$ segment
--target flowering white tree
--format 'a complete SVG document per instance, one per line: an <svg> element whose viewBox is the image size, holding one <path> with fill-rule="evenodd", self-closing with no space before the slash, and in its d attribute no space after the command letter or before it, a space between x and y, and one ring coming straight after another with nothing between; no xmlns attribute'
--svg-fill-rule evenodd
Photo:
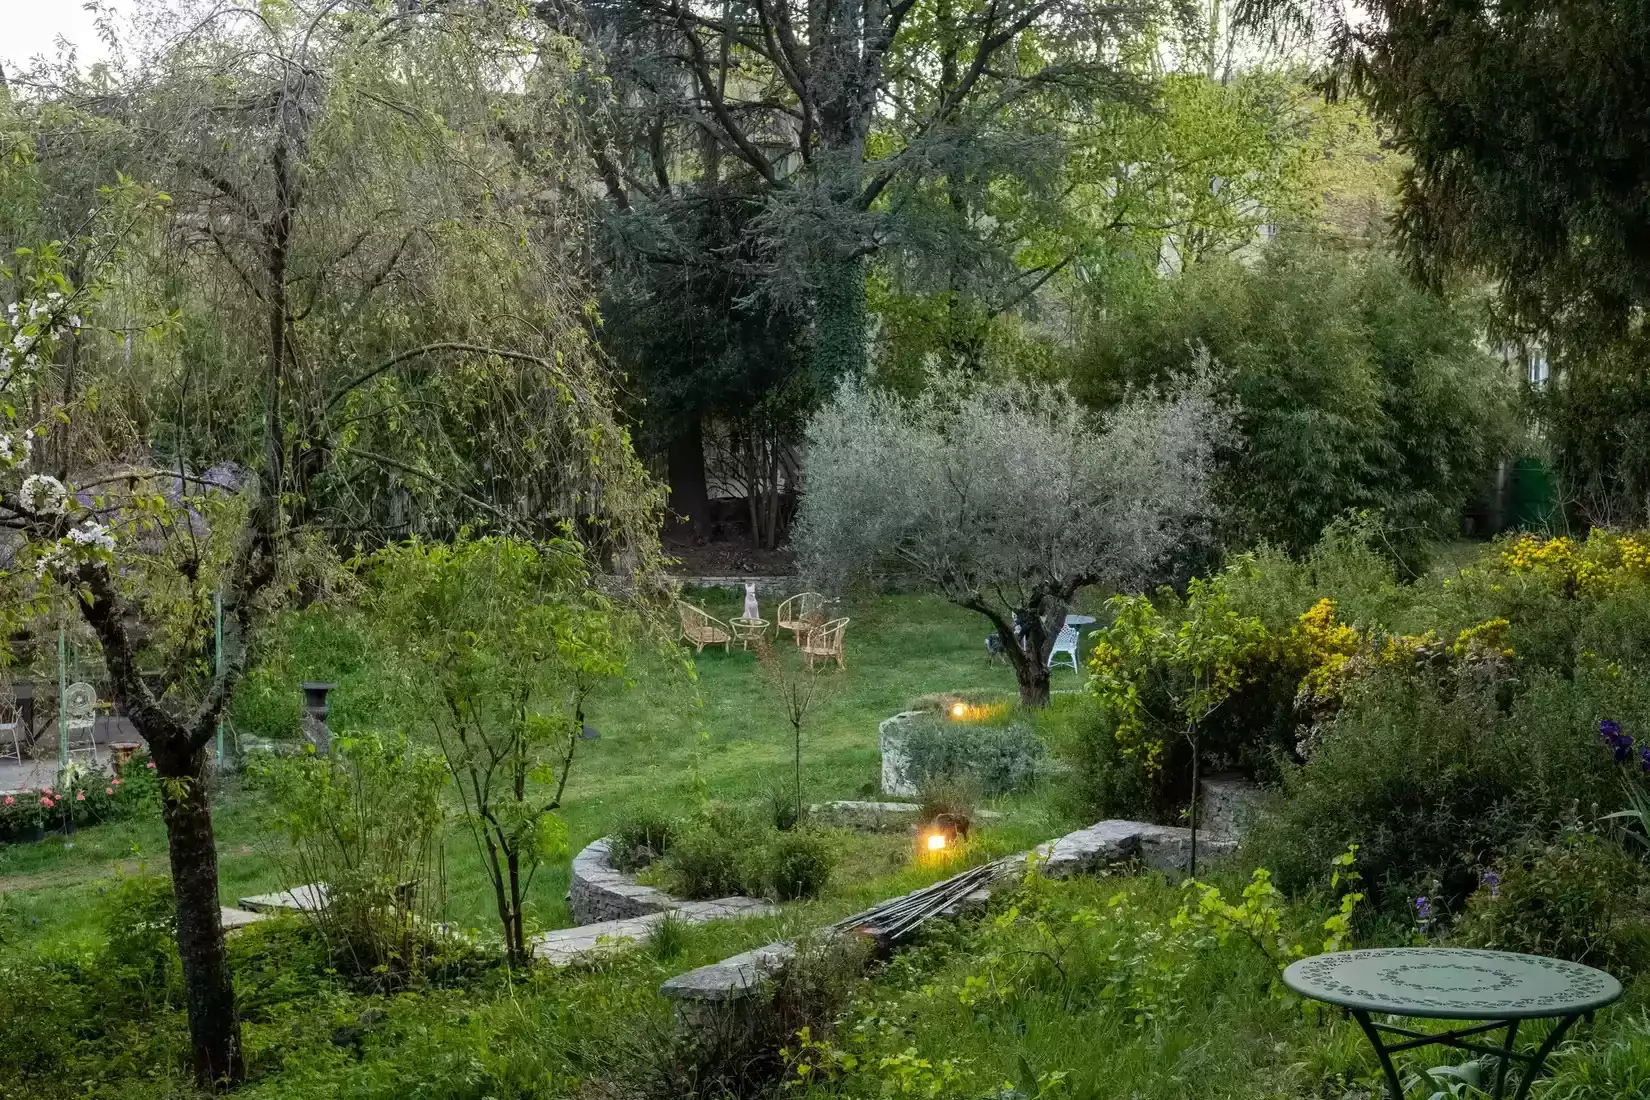
<svg viewBox="0 0 1650 1100"><path fill-rule="evenodd" d="M552 186L559 147L541 100L564 87L566 53L513 4L363 6L318 0L246 6L148 0L157 49L128 67L29 83L36 101L0 100L0 243L30 242L15 270L0 273L0 301L16 306L0 329L0 533L0 643L41 613L76 613L95 634L114 700L150 747L161 783L194 1069L202 1084L236 1083L246 1072L221 920L206 751L271 611L337 567L329 547L401 535L382 518L416 504L439 531L471 523L531 536L566 523L640 573L656 561L659 492L633 455L606 372L590 345L591 307ZM213 661L214 598L222 598L224 660ZM97 187L112 163L126 174L113 190Z"/></svg>
<svg viewBox="0 0 1650 1100"><path fill-rule="evenodd" d="M809 424L807 478L795 538L804 567L825 586L841 587L857 576L880 570L911 574L991 621L1016 672L1023 705L1046 706L1049 688L1048 656L1076 592L1091 584L1138 591L1173 550L1198 532L1211 511L1210 488L1216 449L1228 438L1231 413L1216 403L1206 362L1169 391L1137 393L1104 416L1092 415L1062 386L1025 381L972 384L958 374L934 376L923 393L911 399L856 383L846 384Z"/></svg>

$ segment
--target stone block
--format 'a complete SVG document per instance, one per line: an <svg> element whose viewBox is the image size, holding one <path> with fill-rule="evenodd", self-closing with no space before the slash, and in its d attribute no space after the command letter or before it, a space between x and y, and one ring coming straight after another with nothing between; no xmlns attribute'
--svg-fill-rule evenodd
<svg viewBox="0 0 1650 1100"><path fill-rule="evenodd" d="M1138 822L1119 820L1107 820L1044 844L1036 850L1043 863L1043 872L1050 877L1063 878L1081 874L1091 874L1108 865L1124 861L1140 853L1142 832L1155 827Z"/></svg>
<svg viewBox="0 0 1650 1100"><path fill-rule="evenodd" d="M879 747L881 755L881 781L883 793L903 797L915 797L918 793L918 789L913 779L908 776L909 760L905 747L911 722L920 716L920 712L903 712L883 720L879 725Z"/></svg>

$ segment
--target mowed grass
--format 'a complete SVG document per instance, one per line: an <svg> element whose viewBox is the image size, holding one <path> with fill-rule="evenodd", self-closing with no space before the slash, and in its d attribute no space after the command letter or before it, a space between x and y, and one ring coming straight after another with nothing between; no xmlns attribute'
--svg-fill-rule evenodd
<svg viewBox="0 0 1650 1100"><path fill-rule="evenodd" d="M601 737L581 743L563 801L571 854L644 805L685 816L708 799L763 807L792 777L792 735L773 690L752 653L713 649L691 658L691 672L667 656L640 655L628 682L609 685L586 705L586 718ZM891 596L850 600L840 611L853 619L846 637L846 668L821 670L821 692L803 732L803 789L808 802L875 796L880 775L878 723L920 694L964 688L1015 693L1012 671L985 651L986 620L931 596ZM114 875L167 870L165 833L157 816L95 827L33 845L0 845L0 885L27 941L86 940L100 935L89 913ZM278 856L282 845L259 793L231 778L218 791L216 819L222 900L230 906L245 895L287 887ZM909 840L903 835L865 837L843 832L836 839L842 863L825 898L797 910L824 919L939 877L945 869L912 865ZM335 681L331 722L336 730L403 728L424 737L418 719L385 699L382 671L360 646L320 646L293 678ZM491 885L469 829L455 813L445 844L448 916L462 927L489 930L496 917ZM1015 800L1011 817L980 836L974 859L1029 846L1073 826L1041 791ZM537 872L529 897L537 926L548 928L572 923L565 905L569 860L565 858ZM688 596L722 619L739 613L742 593L704 589ZM787 633L777 640L778 655L793 669L801 662ZM1064 669L1055 672L1055 687L1075 687L1078 677ZM777 601L764 601L764 615L773 619Z"/></svg>

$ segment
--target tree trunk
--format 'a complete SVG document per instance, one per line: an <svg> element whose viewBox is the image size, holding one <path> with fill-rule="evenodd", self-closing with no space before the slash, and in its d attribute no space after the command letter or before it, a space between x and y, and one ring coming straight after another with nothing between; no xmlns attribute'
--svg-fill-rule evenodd
<svg viewBox="0 0 1650 1100"><path fill-rule="evenodd" d="M205 748L170 750L154 744L157 770L163 781L163 816L167 833L176 915L176 931L186 995L194 1072L198 1082L208 1086L240 1083L246 1077L240 1030L222 925L218 885L218 865L205 770Z"/></svg>
<svg viewBox="0 0 1650 1100"><path fill-rule="evenodd" d="M848 377L864 377L868 364L866 337L868 315L865 262L863 258L821 264L815 314L814 369L816 382L828 393L839 380Z"/></svg>
<svg viewBox="0 0 1650 1100"><path fill-rule="evenodd" d="M674 522L700 540L710 536L709 508L702 425L700 418L694 417L691 422L668 446L666 455L669 484L669 509Z"/></svg>
<svg viewBox="0 0 1650 1100"><path fill-rule="evenodd" d="M1016 665L1016 672L1019 688L1021 705L1028 708L1039 708L1048 707L1050 700L1050 675L1046 663L1034 657Z"/></svg>

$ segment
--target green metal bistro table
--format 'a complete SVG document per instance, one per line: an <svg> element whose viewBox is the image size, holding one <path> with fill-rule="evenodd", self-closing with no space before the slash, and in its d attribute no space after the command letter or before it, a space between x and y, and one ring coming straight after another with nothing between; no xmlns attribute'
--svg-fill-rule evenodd
<svg viewBox="0 0 1650 1100"><path fill-rule="evenodd" d="M1449 948L1360 949L1298 960L1284 971L1283 982L1300 995L1343 1008L1358 1022L1378 1054L1392 1100L1404 1100L1403 1088L1391 1058L1394 1053L1437 1044L1493 1056L1497 1060L1492 1097L1503 1098L1510 1064L1518 1061L1524 1068L1514 1098L1524 1100L1552 1050L1577 1021L1618 1000L1623 990L1618 980L1603 971L1572 962L1516 953ZM1485 1022L1435 1034L1375 1021L1373 1015ZM1519 1026L1523 1021L1550 1018L1558 1021L1533 1053L1514 1049ZM1476 1035L1494 1041L1496 1031L1504 1031L1499 1047L1471 1041Z"/></svg>

